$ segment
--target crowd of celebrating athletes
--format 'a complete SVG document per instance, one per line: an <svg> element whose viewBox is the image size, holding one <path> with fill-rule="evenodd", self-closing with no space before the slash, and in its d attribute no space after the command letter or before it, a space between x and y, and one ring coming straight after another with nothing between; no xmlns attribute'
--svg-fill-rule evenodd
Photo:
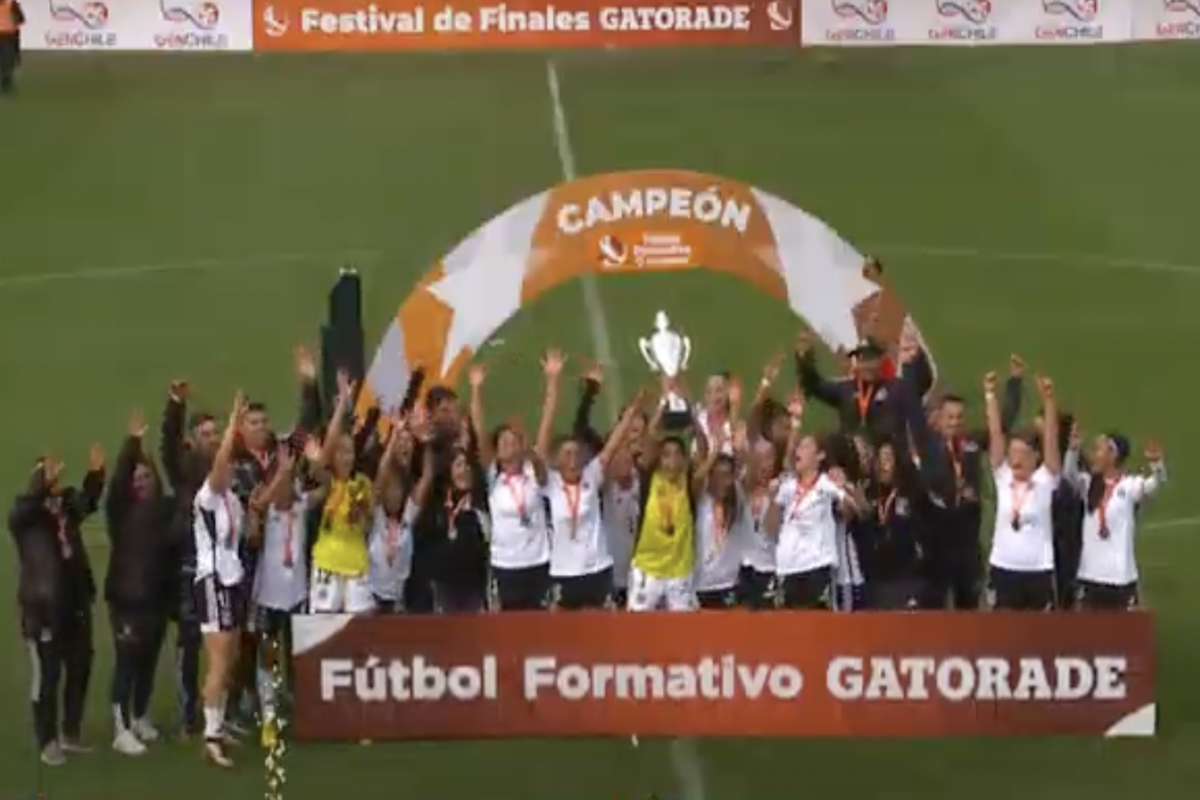
<svg viewBox="0 0 1200 800"><path fill-rule="evenodd" d="M1050 379L1035 382L1040 405L1028 432L1017 427L1024 395L1024 365L1014 356L1004 386L994 372L982 380L983 431L965 430L967 399L934 388L934 372L917 336L908 331L890 352L869 339L845 357L845 375L822 377L807 334L793 347L798 386L776 395L783 356L771 359L752 393L726 374L708 376L701 396L682 413L662 401L685 387L664 377L661 393L638 392L607 432L595 429L591 416L605 376L599 367L587 368L570 432L554 432L568 359L555 349L544 354L541 416L531 437L517 424L487 419L485 367L471 366L466 401L445 385L426 386L418 368L397 408L361 412L351 377L340 373L333 409L323 410L313 357L301 349L295 358L301 391L300 416L291 432L275 435L263 406L237 396L223 426L210 414L188 413L189 386L181 381L171 384L154 458L141 412L131 414L124 443L110 471L102 448L93 447L82 483L66 487L58 458L41 455L8 518L20 559L19 610L34 669L34 727L43 762L55 766L87 748L80 736L92 662L92 608L97 594L82 528L85 518L102 510L111 547L104 589L116 659L110 690L116 751L138 756L161 734L149 720L154 674L169 623L174 623L183 723L216 766L232 764L227 744L259 720L270 733L278 702L275 664L285 653L292 612L368 614L603 609L979 610L1132 609L1139 603L1134 543L1139 505L1166 481L1161 450L1148 442L1143 472L1130 470L1131 443L1121 434L1100 435L1085 448L1077 423L1061 409ZM806 408L815 402L837 410L838 429L821 433L806 422ZM985 560L982 499L991 485L997 511Z"/></svg>

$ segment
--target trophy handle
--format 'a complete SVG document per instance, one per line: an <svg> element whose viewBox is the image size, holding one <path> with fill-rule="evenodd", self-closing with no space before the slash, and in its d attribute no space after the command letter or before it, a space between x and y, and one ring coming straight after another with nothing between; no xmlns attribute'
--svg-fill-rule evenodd
<svg viewBox="0 0 1200 800"><path fill-rule="evenodd" d="M689 337L683 335L682 339L683 345L683 353L680 371L682 372L687 370L691 353L691 342Z"/></svg>
<svg viewBox="0 0 1200 800"><path fill-rule="evenodd" d="M659 368L649 348L649 341L644 338L638 338L638 344L639 350L643 358L653 372L657 372Z"/></svg>

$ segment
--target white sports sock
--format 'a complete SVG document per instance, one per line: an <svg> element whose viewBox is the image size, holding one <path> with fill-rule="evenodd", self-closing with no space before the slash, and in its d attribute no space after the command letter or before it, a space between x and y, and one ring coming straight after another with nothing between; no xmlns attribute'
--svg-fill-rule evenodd
<svg viewBox="0 0 1200 800"><path fill-rule="evenodd" d="M215 707L205 706L203 710L204 720L204 735L206 739L220 739L223 731L224 717L223 709L219 707Z"/></svg>

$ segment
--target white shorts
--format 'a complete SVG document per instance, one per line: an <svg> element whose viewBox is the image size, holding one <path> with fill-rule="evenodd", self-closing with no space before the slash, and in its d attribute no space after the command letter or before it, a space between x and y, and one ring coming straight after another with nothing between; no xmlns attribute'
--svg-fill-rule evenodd
<svg viewBox="0 0 1200 800"><path fill-rule="evenodd" d="M332 573L317 569L313 573L309 599L309 611L314 614L329 613L363 614L373 611L376 605L366 575L350 576Z"/></svg>
<svg viewBox="0 0 1200 800"><path fill-rule="evenodd" d="M698 605L690 577L678 578L661 578L648 575L636 567L631 567L629 575L627 610L634 612L664 610L675 612L695 610Z"/></svg>

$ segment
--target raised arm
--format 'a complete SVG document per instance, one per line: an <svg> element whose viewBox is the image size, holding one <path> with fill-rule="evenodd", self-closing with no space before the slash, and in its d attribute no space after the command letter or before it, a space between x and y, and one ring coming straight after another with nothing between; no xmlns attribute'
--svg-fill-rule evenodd
<svg viewBox="0 0 1200 800"><path fill-rule="evenodd" d="M795 365L799 387L806 397L813 398L826 405L836 409L840 408L842 399L836 382L824 379L817 368L812 336L808 331L803 331L797 339L795 350Z"/></svg>
<svg viewBox="0 0 1200 800"><path fill-rule="evenodd" d="M486 380L487 374L486 366L480 364L473 364L468 371L470 390L469 413L472 428L479 447L481 460L486 464L490 464L494 461L495 455L492 439L487 434L483 403L482 388Z"/></svg>
<svg viewBox="0 0 1200 800"><path fill-rule="evenodd" d="M173 380L170 385L167 402L163 412L160 431L160 458L166 475L175 491L179 492L186 482L184 459L184 430L186 422L186 402L188 391L188 382L181 380Z"/></svg>
<svg viewBox="0 0 1200 800"><path fill-rule="evenodd" d="M143 458L143 444L146 427L142 412L136 409L130 416L127 427L127 435L117 456L105 499L105 514L110 527L110 534L127 512L132 499L134 474L138 463Z"/></svg>
<svg viewBox="0 0 1200 800"><path fill-rule="evenodd" d="M1062 455L1060 450L1059 427L1059 415L1053 382L1050 378L1043 377L1038 379L1038 386L1043 402L1044 422L1042 428L1042 446L1043 464L1047 471L1056 477L1062 473Z"/></svg>
<svg viewBox="0 0 1200 800"><path fill-rule="evenodd" d="M434 484L436 465L434 453L429 441L421 441L421 447L423 462L419 477L412 491L411 500L417 507L423 511L430 499L432 488Z"/></svg>
<svg viewBox="0 0 1200 800"><path fill-rule="evenodd" d="M211 492L218 495L228 491L232 485L234 476L233 465L233 456L238 430L246 409L246 402L242 393L238 392L234 400L227 424L223 432L222 439L214 458L207 479Z"/></svg>
<svg viewBox="0 0 1200 800"><path fill-rule="evenodd" d="M1005 383L1001 407L1001 426L1006 436L1011 432L1020 414L1023 397L1023 382L1026 366L1022 358L1014 353L1010 358L1010 367L1009 376Z"/></svg>
<svg viewBox="0 0 1200 800"><path fill-rule="evenodd" d="M713 431L710 436L700 429L697 425L696 440L698 447L696 457L699 463L692 471L691 480L691 490L694 496L698 496L705 488L708 477L721 453L725 443L724 431Z"/></svg>
<svg viewBox="0 0 1200 800"><path fill-rule="evenodd" d="M545 381L542 407L534 443L534 454L545 463L548 459L554 419L558 398L561 374L567 359L560 351L550 349L541 361Z"/></svg>
<svg viewBox="0 0 1200 800"><path fill-rule="evenodd" d="M332 464L338 440L344 434L348 409L354 392L354 383L350 381L348 373L339 370L338 377L338 394L322 446L320 462L323 466L327 467Z"/></svg>
<svg viewBox="0 0 1200 800"><path fill-rule="evenodd" d="M661 443L664 416L666 412L666 392L657 399L653 412L644 431L642 445L636 468L644 472L651 470L657 462Z"/></svg>
<svg viewBox="0 0 1200 800"><path fill-rule="evenodd" d="M302 346L296 348L294 354L295 366L299 387L298 411L296 429L310 435L319 427L321 420L321 400L317 377L317 369L315 360L311 352Z"/></svg>
<svg viewBox="0 0 1200 800"><path fill-rule="evenodd" d="M616 425L610 434L598 456L601 465L606 468L611 464L613 459L624 444L634 420L641 412L646 392L640 389L633 399L626 407Z"/></svg>
<svg viewBox="0 0 1200 800"><path fill-rule="evenodd" d="M1137 489L1136 502L1140 502L1156 493L1167 481L1167 472L1165 466L1165 461L1162 448L1155 440L1149 440L1145 448L1144 454L1147 464L1148 474L1141 477Z"/></svg>
<svg viewBox="0 0 1200 800"><path fill-rule="evenodd" d="M996 391L998 380L996 372L990 372L985 375L983 384L985 401L985 411L988 439L988 451L989 461L993 469L998 469L1005 461L1007 444L1005 435L1002 428L1000 411Z"/></svg>
<svg viewBox="0 0 1200 800"><path fill-rule="evenodd" d="M573 435L581 441L586 443L593 453L603 452L604 444L603 438L591 424L591 414L603 384L603 370L601 365L597 363L590 368L584 378L582 389L572 425Z"/></svg>
<svg viewBox="0 0 1200 800"><path fill-rule="evenodd" d="M1088 479L1085 474L1081 452L1083 434L1078 420L1073 420L1070 428L1067 451L1063 455L1062 478L1082 494L1086 492Z"/></svg>

